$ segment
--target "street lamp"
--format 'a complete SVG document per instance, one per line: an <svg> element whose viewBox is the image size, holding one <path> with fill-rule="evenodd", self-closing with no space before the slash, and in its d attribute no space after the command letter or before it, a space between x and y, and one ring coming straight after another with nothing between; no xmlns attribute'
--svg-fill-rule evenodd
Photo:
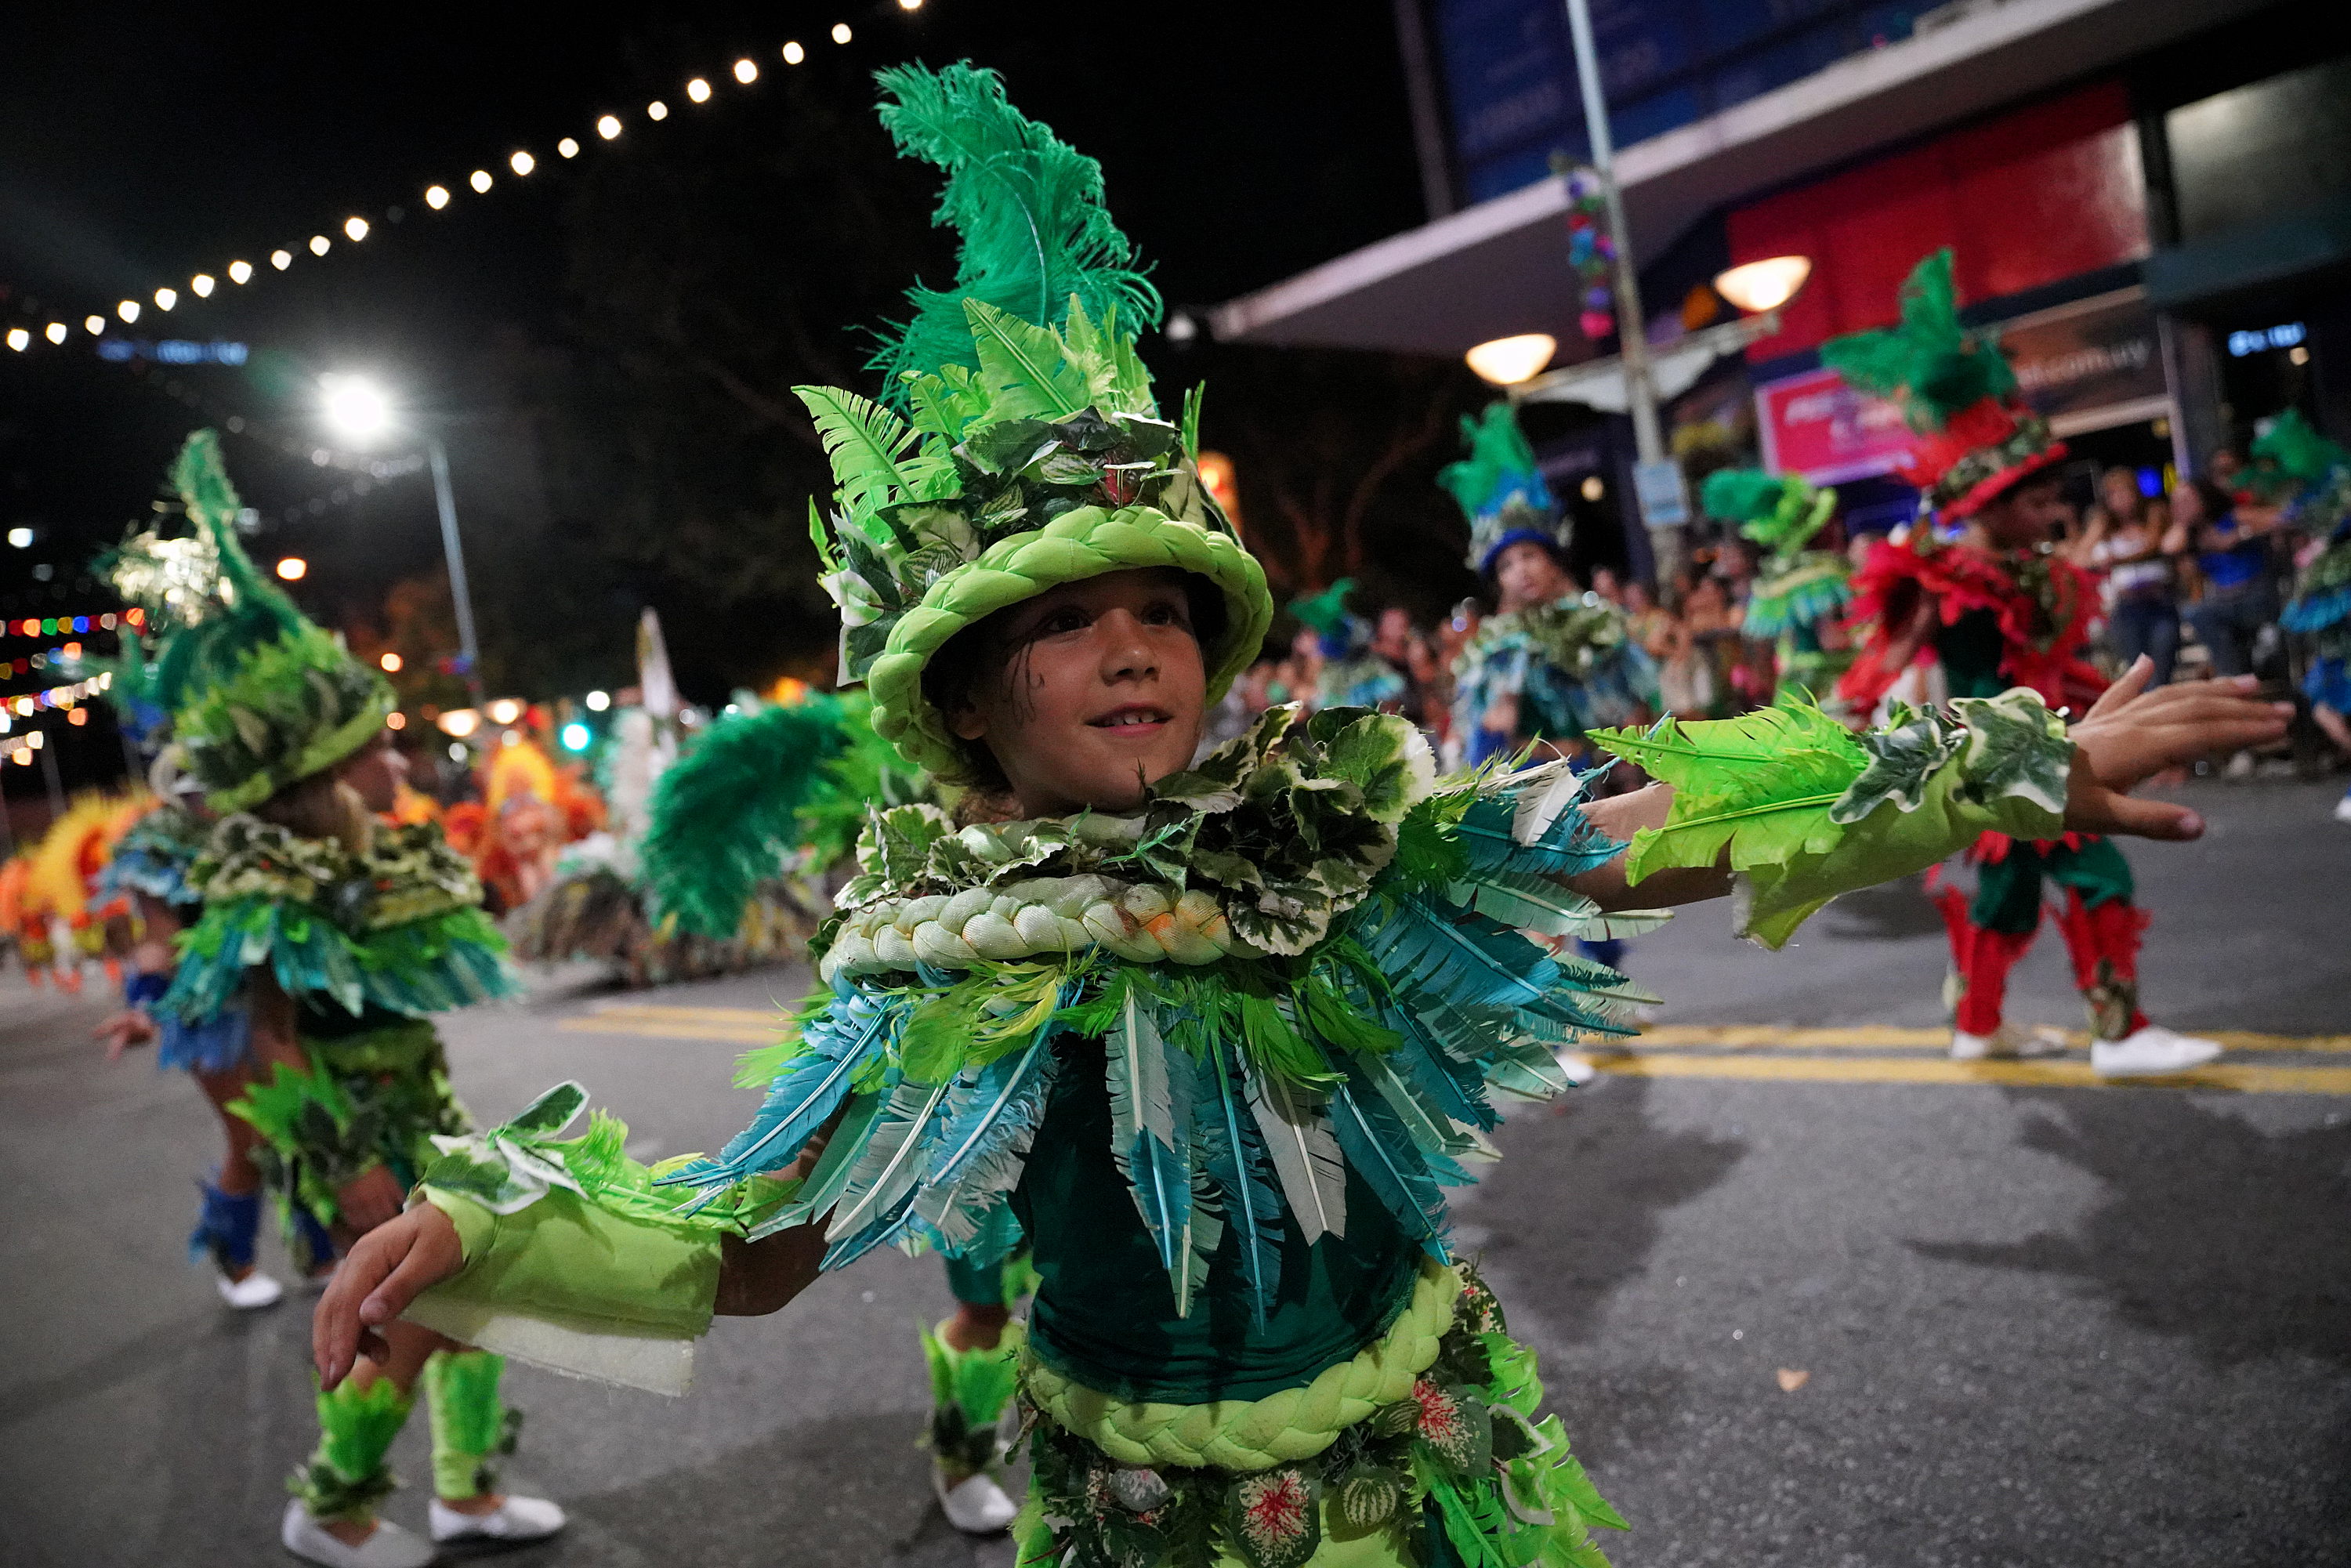
<svg viewBox="0 0 2351 1568"><path fill-rule="evenodd" d="M437 434L428 431L419 432L433 479L459 637L462 673L475 708L482 706L483 692L475 623L445 450ZM393 428L396 423L391 399L373 382L361 375L332 374L321 378L325 416L339 433L361 446Z"/></svg>
<svg viewBox="0 0 2351 1568"><path fill-rule="evenodd" d="M1468 350L1465 357L1470 370L1493 385L1509 386L1526 382L1542 371L1557 349L1556 339L1546 333L1527 333L1484 341Z"/></svg>
<svg viewBox="0 0 2351 1568"><path fill-rule="evenodd" d="M1734 267L1716 276L1713 288L1738 309L1750 314L1763 314L1776 309L1796 295L1808 278L1813 264L1808 256L1790 255L1765 258Z"/></svg>

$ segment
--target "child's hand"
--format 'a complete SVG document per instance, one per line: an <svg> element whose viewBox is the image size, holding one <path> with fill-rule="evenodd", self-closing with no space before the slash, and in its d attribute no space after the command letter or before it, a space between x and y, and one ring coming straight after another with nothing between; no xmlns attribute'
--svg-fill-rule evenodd
<svg viewBox="0 0 2351 1568"><path fill-rule="evenodd" d="M127 1048L151 1045L158 1037L158 1029L151 1016L138 1009L128 1009L111 1015L92 1030L92 1039L106 1042L108 1061L116 1061Z"/></svg>
<svg viewBox="0 0 2351 1568"><path fill-rule="evenodd" d="M332 1391L350 1371L358 1356L365 1354L380 1362L389 1358L389 1350L377 1330L402 1313L422 1291L456 1274L464 1265L463 1247L454 1223L436 1207L423 1203L371 1230L358 1241L340 1265L314 1311L313 1357L322 1388Z"/></svg>
<svg viewBox="0 0 2351 1568"><path fill-rule="evenodd" d="M2262 745L2283 737L2294 705L2259 701L2252 694L2258 682L2250 676L2168 685L2147 694L2153 662L2143 655L2069 732L2077 747L2069 781L2064 826L2070 831L2187 841L2201 835L2205 824L2198 813L2174 803L2132 799L2127 791L2155 774L2211 754Z"/></svg>

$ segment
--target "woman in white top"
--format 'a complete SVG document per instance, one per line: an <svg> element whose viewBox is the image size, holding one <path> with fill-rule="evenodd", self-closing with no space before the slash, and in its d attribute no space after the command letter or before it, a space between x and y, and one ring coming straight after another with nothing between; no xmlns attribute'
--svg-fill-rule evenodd
<svg viewBox="0 0 2351 1568"><path fill-rule="evenodd" d="M2181 638L2176 562L2187 547L2185 524L2172 522L2164 501L2142 495L2135 470L2120 465L2108 468L2101 478L2099 503L2092 510L2075 550L2075 561L2101 578L2108 620L2108 637L2118 664L2126 669L2144 652L2155 664L2154 685L2168 683Z"/></svg>

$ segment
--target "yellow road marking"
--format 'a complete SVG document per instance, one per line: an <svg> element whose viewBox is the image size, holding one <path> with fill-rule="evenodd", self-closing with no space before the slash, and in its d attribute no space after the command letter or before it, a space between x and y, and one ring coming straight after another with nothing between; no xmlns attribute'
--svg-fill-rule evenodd
<svg viewBox="0 0 2351 1568"><path fill-rule="evenodd" d="M564 1031L622 1035L643 1038L716 1040L755 1045L770 1043L779 1036L776 1027L719 1024L684 1019L674 1021L653 1019L589 1015L559 1020L556 1027Z"/></svg>
<svg viewBox="0 0 2351 1568"><path fill-rule="evenodd" d="M1752 1049L1782 1048L1814 1050L1878 1050L1905 1047L1947 1048L1950 1039L1949 1028L1913 1028L1875 1025L1828 1027L1663 1025L1646 1029L1639 1037L1642 1047ZM2219 1041L2230 1051L2334 1054L2351 1054L2351 1035L2295 1036L2231 1030L2190 1030ZM2090 1040L2085 1030L2067 1030L2065 1036L2073 1049L2086 1050Z"/></svg>
<svg viewBox="0 0 2351 1568"><path fill-rule="evenodd" d="M772 1026L788 1014L781 1006L771 1009L678 1006L632 1003L613 1003L596 1009L593 1016L610 1018L657 1019L670 1020L692 1020L738 1025Z"/></svg>
<svg viewBox="0 0 2351 1568"><path fill-rule="evenodd" d="M1602 1072L1626 1076L1794 1082L1857 1082L2084 1088L2139 1086L2213 1088L2242 1092L2351 1094L2351 1067L2280 1067L2219 1063L2185 1073L2157 1078L2111 1080L2099 1078L2085 1061L1959 1062L1945 1058L1903 1057L1734 1056L1711 1054L1589 1051L1586 1058Z"/></svg>

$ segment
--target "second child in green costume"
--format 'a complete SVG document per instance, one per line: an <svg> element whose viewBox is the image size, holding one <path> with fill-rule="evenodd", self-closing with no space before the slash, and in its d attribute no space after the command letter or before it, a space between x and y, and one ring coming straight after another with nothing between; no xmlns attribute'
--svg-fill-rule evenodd
<svg viewBox="0 0 2351 1568"><path fill-rule="evenodd" d="M172 718L172 760L201 787L214 824L186 878L203 903L202 916L178 937L177 972L155 1009L191 1029L240 1012L249 1028L250 1087L229 1109L256 1129L256 1162L286 1216L287 1241L307 1269L399 1213L405 1190L438 1155L433 1140L467 1132L429 1015L510 991L503 943L480 910L479 883L434 827L388 828L373 813L390 810L403 769L385 726L392 691L255 570L234 532L239 503L220 464L215 435L205 430L190 437L176 470L193 534L177 550L204 636L180 638L162 656L206 659L202 674L173 683L183 700ZM563 1511L549 1501L496 1493L494 1464L512 1445L514 1420L497 1396L502 1359L410 1324L387 1335L383 1356L318 1397L320 1446L291 1479L280 1542L298 1556L335 1568L422 1568L435 1545L376 1517L376 1506L397 1486L383 1458L422 1380L434 1424L433 1541L539 1539L562 1527Z"/></svg>
<svg viewBox="0 0 2351 1568"><path fill-rule="evenodd" d="M2209 687L2116 696L2069 737L2029 694L1982 701L1859 740L1813 709L1594 737L1672 783L1586 807L1563 766L1439 782L1426 746L1402 718L1360 710L1271 710L1243 737L1192 764L1207 706L1256 654L1272 613L1262 574L1196 479L1194 418L1162 422L1129 337L1145 296L1098 200L1099 172L1006 105L991 75L886 71L885 121L906 147L949 168L946 212L967 237L956 294L920 295L897 384L912 421L843 392L804 388L841 481L824 548L846 623L844 670L872 689L875 728L913 761L988 802L964 826L920 806L874 813L816 956L820 979L750 1126L716 1155L636 1167L609 1116L566 1139L586 1093L567 1084L429 1168L411 1211L360 1241L318 1308L315 1354L329 1386L402 1316L641 1386L680 1388L712 1314L777 1311L819 1274L886 1243L964 1254L1009 1213L1030 1241L1039 1281L1019 1375L1034 1479L1017 1532L1022 1563L1078 1568L1604 1563L1590 1529L1623 1523L1587 1479L1493 1295L1447 1246L1444 1186L1466 1183L1503 1099L1562 1090L1553 1048L1583 1033L1625 1033L1621 978L1518 934L1574 934L1604 909L1683 902L1748 883L1747 929L1775 946L1834 893L1907 873L1991 826L2050 832L2063 821L2192 837L2189 814L2117 793L2174 757L2283 727L2274 710Z"/></svg>
<svg viewBox="0 0 2351 1568"><path fill-rule="evenodd" d="M1853 638L1842 623L1852 598L1850 564L1841 552L1809 548L1835 510L1836 492L1814 488L1800 476L1775 476L1759 469L1724 469L1709 475L1702 489L1701 506L1708 516L1737 526L1742 536L1766 549L1746 602L1741 629L1747 637L1773 643L1778 691L1835 709L1835 685L1854 658Z"/></svg>

